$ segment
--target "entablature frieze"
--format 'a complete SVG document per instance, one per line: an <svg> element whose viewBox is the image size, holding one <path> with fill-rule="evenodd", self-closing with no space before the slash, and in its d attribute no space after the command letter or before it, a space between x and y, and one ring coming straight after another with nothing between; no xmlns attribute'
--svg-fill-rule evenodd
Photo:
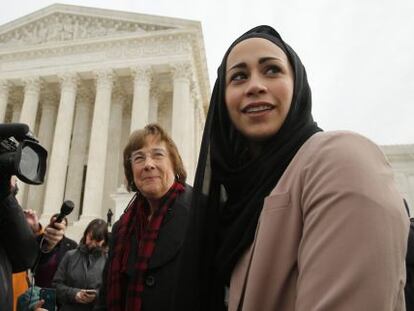
<svg viewBox="0 0 414 311"><path fill-rule="evenodd" d="M85 47L85 50L77 50L76 47L71 47L64 51L58 49L43 51L46 54L20 59L10 56L0 55L0 71L9 77L19 73L26 73L29 71L40 71L53 73L69 67L73 70L78 71L85 71L87 68L100 67L104 66L117 68L136 65L138 63L145 63L147 62L155 64L161 63L176 59L188 58L188 43L180 41L168 41L162 42L152 41L145 44L136 39L115 44L114 42L107 42L92 46Z"/></svg>
<svg viewBox="0 0 414 311"><path fill-rule="evenodd" d="M137 37L136 35L117 38L103 39L93 39L71 44L66 43L52 44L47 44L40 47L25 47L13 49L0 49L0 63L12 60L23 60L70 55L88 53L96 51L104 51L108 57L113 55L117 57L122 56L139 57L163 55L169 55L180 54L184 52L192 52L191 43L186 32L180 31L175 31L170 33L142 35ZM120 48L122 53L115 54L115 50L119 50Z"/></svg>
<svg viewBox="0 0 414 311"><path fill-rule="evenodd" d="M30 70L38 70L52 72L69 66L73 70L85 71L97 64L107 66L121 67L125 64L136 62L144 63L148 62L152 64L163 63L167 57L169 63L184 59L191 59L194 74L200 86L200 93L202 97L203 107L207 105L210 94L206 65L201 55L204 51L199 51L200 47L196 37L197 33L192 31L174 30L169 33L144 35L139 37L135 36L125 38L97 40L93 39L75 44L61 43L50 46L46 45L42 48L33 48L10 51L0 51L0 71L7 75Z"/></svg>

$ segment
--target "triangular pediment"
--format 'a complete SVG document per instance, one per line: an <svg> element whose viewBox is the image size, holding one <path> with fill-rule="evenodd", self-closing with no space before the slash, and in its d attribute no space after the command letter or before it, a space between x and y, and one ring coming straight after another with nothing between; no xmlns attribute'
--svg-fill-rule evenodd
<svg viewBox="0 0 414 311"><path fill-rule="evenodd" d="M82 40L116 37L124 35L139 35L152 32L191 27L191 21L133 13L75 6L58 4L55 4L24 17L18 19L0 27L0 48L20 46L23 45L27 46L44 44L46 43L75 41Z"/></svg>

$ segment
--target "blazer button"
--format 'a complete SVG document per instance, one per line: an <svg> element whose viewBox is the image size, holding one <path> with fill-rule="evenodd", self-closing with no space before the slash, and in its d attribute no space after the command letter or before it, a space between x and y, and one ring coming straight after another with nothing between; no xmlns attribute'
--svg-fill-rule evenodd
<svg viewBox="0 0 414 311"><path fill-rule="evenodd" d="M155 284L155 280L154 276L150 275L148 276L147 276L145 280L145 284L149 287L153 287Z"/></svg>

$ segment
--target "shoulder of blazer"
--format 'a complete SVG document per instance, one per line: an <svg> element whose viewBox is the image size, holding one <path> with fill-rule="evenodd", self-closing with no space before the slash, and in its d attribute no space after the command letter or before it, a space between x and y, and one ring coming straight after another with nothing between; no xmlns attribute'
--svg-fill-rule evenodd
<svg viewBox="0 0 414 311"><path fill-rule="evenodd" d="M177 199L175 203L175 205L179 204L182 205L188 210L190 209L192 201L192 197L193 189L190 185L186 184L185 183L185 188L184 193L177 197Z"/></svg>

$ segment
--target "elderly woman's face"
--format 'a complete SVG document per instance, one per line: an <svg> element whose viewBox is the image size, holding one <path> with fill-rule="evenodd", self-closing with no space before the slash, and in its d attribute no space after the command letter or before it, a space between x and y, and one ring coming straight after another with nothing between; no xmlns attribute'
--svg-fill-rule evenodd
<svg viewBox="0 0 414 311"><path fill-rule="evenodd" d="M145 144L143 148L133 151L131 155L131 165L134 181L137 188L142 195L148 199L159 199L166 194L174 182L174 171L168 150L165 143L159 141L152 136L147 136Z"/></svg>
<svg viewBox="0 0 414 311"><path fill-rule="evenodd" d="M277 133L282 125L289 111L293 95L294 83L293 72L286 55L278 46L268 40L261 38L251 38L238 43L232 50L228 56L226 66L226 80L225 99L229 115L235 127L244 135L252 141L262 141Z"/></svg>

